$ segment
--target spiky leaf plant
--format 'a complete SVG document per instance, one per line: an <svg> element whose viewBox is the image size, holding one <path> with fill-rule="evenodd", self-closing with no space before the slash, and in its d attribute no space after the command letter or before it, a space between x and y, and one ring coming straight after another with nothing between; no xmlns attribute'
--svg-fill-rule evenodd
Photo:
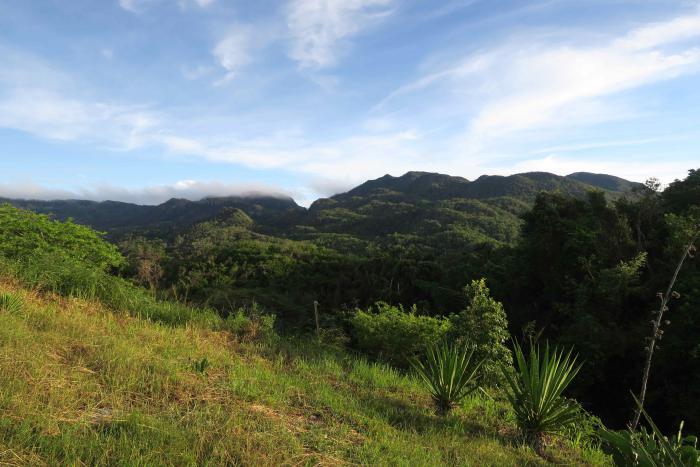
<svg viewBox="0 0 700 467"><path fill-rule="evenodd" d="M17 313L21 311L23 306L22 298L14 294L8 293L2 293L0 296L0 310L6 311L10 313Z"/></svg>
<svg viewBox="0 0 700 467"><path fill-rule="evenodd" d="M643 427L639 430L630 429L619 431L608 430L604 428L600 430L599 434L605 445L607 451L611 454L616 465L624 466L655 467L669 466L678 467L695 467L700 466L700 452L697 447L697 436L682 436L683 422L681 422L677 435L671 438L664 436L645 410L640 407L640 411L652 430L648 431ZM642 404L635 398L636 403L639 408Z"/></svg>
<svg viewBox="0 0 700 467"><path fill-rule="evenodd" d="M423 359L411 359L412 366L428 387L438 415L445 416L457 403L477 389L477 374L484 360L473 363L472 358L474 351L458 345L443 342L433 345L428 348Z"/></svg>
<svg viewBox="0 0 700 467"><path fill-rule="evenodd" d="M562 396L563 391L569 386L581 368L571 350L566 353L556 347L551 351L547 343L542 352L539 345L532 345L529 357L525 356L521 347L514 342L515 372L503 367L503 373L507 383L506 393L514 411L518 428L539 455L543 455L547 436L561 433L568 427L580 421L583 415L578 405L573 401Z"/></svg>

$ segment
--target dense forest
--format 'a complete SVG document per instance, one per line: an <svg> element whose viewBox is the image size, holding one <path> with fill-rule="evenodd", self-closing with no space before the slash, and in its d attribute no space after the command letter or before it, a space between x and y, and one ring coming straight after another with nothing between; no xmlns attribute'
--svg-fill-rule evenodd
<svg viewBox="0 0 700 467"><path fill-rule="evenodd" d="M630 421L635 407L631 392L637 395L652 332L658 333L645 407L665 433L675 431L683 420L687 431L700 433L700 316L700 267L690 246L700 227L700 170L690 170L687 177L662 189L654 178L642 185L609 176L583 173L562 177L540 172L504 177L483 177L471 182L458 177L418 172L370 181L346 193L316 201L306 210L287 198L217 198L193 202L175 199L163 205L147 207L121 203L10 201L14 205L102 229L126 259L106 264L114 273L149 290L154 297L212 309L225 319L243 307L253 307L275 316L278 332L298 335L315 331L317 322L323 337L402 369L431 342L444 337L456 342L468 335L483 335L482 342L545 342L573 349L583 364L570 394L609 427L622 428ZM684 251L689 253L679 273L660 328L653 327L654 313ZM496 362L511 358L510 351L490 345L478 350ZM503 311L498 316L473 314L479 300ZM495 338L487 334L494 329L501 333ZM500 378L493 370L495 385Z"/></svg>

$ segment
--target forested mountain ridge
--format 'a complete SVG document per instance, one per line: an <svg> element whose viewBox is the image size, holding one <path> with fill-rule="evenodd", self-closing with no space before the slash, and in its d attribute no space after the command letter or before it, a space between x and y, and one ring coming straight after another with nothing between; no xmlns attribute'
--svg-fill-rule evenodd
<svg viewBox="0 0 700 467"><path fill-rule="evenodd" d="M77 223L87 225L101 231L106 231L114 237L133 231L149 232L159 234L166 234L174 230L181 230L196 223L214 218L226 209L239 209L256 221L264 222L286 212L303 210L292 198L279 196L256 195L252 196L209 197L196 201L173 198L159 205L142 205L115 201L61 200L43 201L0 198L0 202L6 202L18 207L44 214L50 214L59 220L71 219Z"/></svg>
<svg viewBox="0 0 700 467"><path fill-rule="evenodd" d="M47 201L8 199L0 198L0 202L4 202L40 213L51 214L60 220L72 219L77 223L88 225L117 238L134 231L160 236L177 233L194 224L216 218L224 209L240 209L254 221L261 232L293 238L311 238L318 234L333 233L350 233L360 236L374 237L394 233L424 233L441 229L446 225L457 225L468 228L476 240L510 241L518 222L517 217L529 207L538 192L554 190L579 197L593 189L602 189L613 195L631 190L637 184L612 176L581 173L563 177L543 172L526 173L509 176L482 176L474 181L437 173L409 172L399 177L387 175L364 183L346 192L315 201L308 210L301 207L290 197L265 195L210 197L197 201L173 199L159 205L141 205L116 201L58 200ZM498 224L509 225L504 231L491 225L498 218Z"/></svg>

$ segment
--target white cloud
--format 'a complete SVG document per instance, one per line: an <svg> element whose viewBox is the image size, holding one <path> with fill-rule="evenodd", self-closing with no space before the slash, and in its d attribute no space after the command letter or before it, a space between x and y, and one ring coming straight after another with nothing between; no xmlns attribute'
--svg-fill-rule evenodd
<svg viewBox="0 0 700 467"><path fill-rule="evenodd" d="M238 25L233 28L215 47L212 52L221 66L225 69L227 73L223 79L219 81L220 84L235 78L243 67L250 63L251 59L251 48L253 44L253 35L251 30L248 26Z"/></svg>
<svg viewBox="0 0 700 467"><path fill-rule="evenodd" d="M153 205L162 203L172 198L182 198L192 200L198 200L207 197L242 196L263 196L286 197L291 195L280 189L268 185L247 183L243 184L227 183L212 181L181 180L169 185L157 185L134 189L130 189L108 185L101 185L74 190L45 187L31 182L26 182L19 184L0 184L0 197L19 199L48 200L65 199L82 199L100 201L108 200Z"/></svg>
<svg viewBox="0 0 700 467"><path fill-rule="evenodd" d="M435 70L391 93L374 108L379 111L409 95L420 92L443 92L443 98L463 107L463 115L469 116L469 138L481 141L500 139L512 132L540 128L554 127L572 123L581 124L634 114L634 109L611 106L609 98L622 92L696 72L700 69L700 47L687 42L700 36L700 9L691 14L640 27L598 45L572 45L570 36L564 37L558 45L550 35L544 43L535 36L522 36L496 47L480 51L461 60L457 65Z"/></svg>
<svg viewBox="0 0 700 467"><path fill-rule="evenodd" d="M47 138L61 140L79 140L115 144L128 150L139 145L141 136L147 131L157 126L158 118L155 114L142 107L117 105L109 103L92 102L64 96L58 92L34 88L17 88L5 93L0 99L0 126L40 135Z"/></svg>
<svg viewBox="0 0 700 467"><path fill-rule="evenodd" d="M292 38L292 42L289 54L290 58L298 62L302 68L318 69L335 65L343 48L347 45L345 41L370 26L378 22L390 14L393 0L292 0L288 13L287 22Z"/></svg>

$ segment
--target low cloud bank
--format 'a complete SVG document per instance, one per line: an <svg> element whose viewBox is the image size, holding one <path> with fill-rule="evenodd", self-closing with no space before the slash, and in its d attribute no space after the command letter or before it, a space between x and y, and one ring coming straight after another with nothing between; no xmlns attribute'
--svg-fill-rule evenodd
<svg viewBox="0 0 700 467"><path fill-rule="evenodd" d="M160 204L172 198L182 198L195 201L208 197L218 197L233 196L254 197L265 196L281 198L291 197L291 194L281 189L261 184L232 184L226 183L189 180L183 180L170 185L157 185L134 189L105 185L100 185L88 188L82 188L73 190L48 188L34 183L22 183L0 184L0 197L17 199L48 200L76 199L85 200L104 201L109 200L148 205L155 205Z"/></svg>

